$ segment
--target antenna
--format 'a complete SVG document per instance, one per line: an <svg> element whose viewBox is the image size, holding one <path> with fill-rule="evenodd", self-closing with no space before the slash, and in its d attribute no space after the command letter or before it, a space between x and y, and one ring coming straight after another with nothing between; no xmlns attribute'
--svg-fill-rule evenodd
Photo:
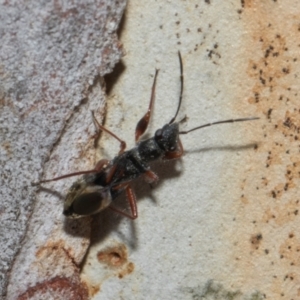
<svg viewBox="0 0 300 300"><path fill-rule="evenodd" d="M220 121L215 122L211 123L209 123L196 127L186 131L180 131L179 134L187 134L191 132L202 128L207 127L214 125L226 123L242 122L246 121L257 120L261 118L255 117L250 117L248 118L244 118L232 119Z"/></svg>
<svg viewBox="0 0 300 300"><path fill-rule="evenodd" d="M181 106L183 91L184 86L183 73L183 66L182 59L180 51L178 51L179 60L180 66L180 75L181 89L180 93L179 102L175 116L173 117L169 123L170 124L172 124L175 120L177 116Z"/></svg>

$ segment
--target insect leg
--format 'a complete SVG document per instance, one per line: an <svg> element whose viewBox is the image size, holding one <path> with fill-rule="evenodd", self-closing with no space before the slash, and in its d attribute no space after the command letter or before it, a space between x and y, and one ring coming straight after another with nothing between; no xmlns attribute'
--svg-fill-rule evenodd
<svg viewBox="0 0 300 300"><path fill-rule="evenodd" d="M134 192L130 185L127 185L126 190L126 195L129 202L131 211L131 215L124 212L112 206L109 206L109 208L117 213L129 218L133 220L137 218L138 216L136 201L136 197Z"/></svg>
<svg viewBox="0 0 300 300"><path fill-rule="evenodd" d="M43 180L37 183L34 183L34 186L35 185L52 181L55 181L70 177L74 176L87 174L94 173L98 173L109 164L109 160L105 159L103 159L99 161L93 169L85 171L80 171L72 173L49 179Z"/></svg>
<svg viewBox="0 0 300 300"><path fill-rule="evenodd" d="M150 119L153 106L155 98L155 93L156 81L159 70L156 70L152 87L152 89L149 107L147 112L140 120L137 124L135 132L135 141L137 142L142 134L145 132L148 126Z"/></svg>
<svg viewBox="0 0 300 300"><path fill-rule="evenodd" d="M119 154L123 153L126 148L126 142L120 139L120 138L100 124L94 115L94 114L93 110L92 113L93 119L95 123L98 127L99 128L98 132L95 137L95 140L98 139L99 136L101 132L100 130L101 130L105 131L113 137L120 142L120 147Z"/></svg>
<svg viewBox="0 0 300 300"><path fill-rule="evenodd" d="M149 170L144 173L143 174L145 178L145 181L150 184L155 183L157 182L159 178L158 177L153 171Z"/></svg>
<svg viewBox="0 0 300 300"><path fill-rule="evenodd" d="M109 184L111 183L112 179L115 174L117 167L117 165L113 165L109 171L106 178L106 183Z"/></svg>
<svg viewBox="0 0 300 300"><path fill-rule="evenodd" d="M183 154L183 152L184 150L181 142L179 138L178 140L178 148L180 148L176 151L172 152L166 152L166 153L163 158L165 160L175 159L180 158Z"/></svg>

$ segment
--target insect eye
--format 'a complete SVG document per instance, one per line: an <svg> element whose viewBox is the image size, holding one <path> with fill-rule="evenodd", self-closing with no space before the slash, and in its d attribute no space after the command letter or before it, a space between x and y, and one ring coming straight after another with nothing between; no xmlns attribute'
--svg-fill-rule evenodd
<svg viewBox="0 0 300 300"><path fill-rule="evenodd" d="M157 139L161 139L162 137L162 132L163 134L162 129L158 129L155 133L155 138Z"/></svg>

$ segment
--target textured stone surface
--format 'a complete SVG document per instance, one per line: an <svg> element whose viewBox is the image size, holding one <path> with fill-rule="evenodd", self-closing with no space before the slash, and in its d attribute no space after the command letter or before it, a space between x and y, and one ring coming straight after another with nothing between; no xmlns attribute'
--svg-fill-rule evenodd
<svg viewBox="0 0 300 300"><path fill-rule="evenodd" d="M38 187L33 187L31 183L42 179L42 174L48 178L77 169L91 168L95 162L92 136L95 132L90 111L95 110L100 122L105 111L104 85L101 77L110 72L123 53L116 33L125 5L125 1L92 1L2 1L0 11L1 35L0 58L0 129L1 143L0 148L1 184L0 199L0 248L0 288L3 298L14 299L18 298L43 299L42 293L47 300L52 293L54 299L60 299L56 296L65 289L70 295L61 294L62 299L76 299L71 295L75 294L82 299L87 297L86 288L80 281L78 265L81 261L89 244L89 221L67 223L62 215L62 199L70 184L66 181L48 185L37 195Z"/></svg>

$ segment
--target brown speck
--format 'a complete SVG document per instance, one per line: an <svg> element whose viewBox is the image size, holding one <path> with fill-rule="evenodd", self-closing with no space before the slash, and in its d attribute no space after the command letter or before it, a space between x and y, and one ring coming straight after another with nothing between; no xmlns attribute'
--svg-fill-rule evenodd
<svg viewBox="0 0 300 300"><path fill-rule="evenodd" d="M260 76L259 78L262 84L265 85L266 81L263 77Z"/></svg>
<svg viewBox="0 0 300 300"><path fill-rule="evenodd" d="M283 124L285 126L290 128L292 124L292 122L290 118L289 117L287 118L286 119Z"/></svg>
<svg viewBox="0 0 300 300"><path fill-rule="evenodd" d="M103 251L98 252L97 257L99 262L104 263L112 267L120 267L124 265L127 261L127 251L126 247L122 244L119 245L111 248L109 248Z"/></svg>
<svg viewBox="0 0 300 300"><path fill-rule="evenodd" d="M259 247L259 245L261 241L263 238L262 234L261 233L253 235L250 239L251 244L253 245L255 249L258 249Z"/></svg>
<svg viewBox="0 0 300 300"><path fill-rule="evenodd" d="M120 272L119 272L118 276L121 280L125 275L131 274L134 270L134 264L131 262L129 262L124 269Z"/></svg>
<svg viewBox="0 0 300 300"><path fill-rule="evenodd" d="M271 114L273 110L271 107L268 111L267 116L268 119L270 119Z"/></svg>
<svg viewBox="0 0 300 300"><path fill-rule="evenodd" d="M282 68L282 72L288 74L290 72L289 69L290 68Z"/></svg>
<svg viewBox="0 0 300 300"><path fill-rule="evenodd" d="M89 292L91 296L93 296L97 294L100 290L100 286L91 285L90 287L89 285Z"/></svg>
<svg viewBox="0 0 300 300"><path fill-rule="evenodd" d="M12 153L11 145L9 141L6 141L2 143L2 146L6 152L6 154L10 156L11 154L12 156L13 151Z"/></svg>

